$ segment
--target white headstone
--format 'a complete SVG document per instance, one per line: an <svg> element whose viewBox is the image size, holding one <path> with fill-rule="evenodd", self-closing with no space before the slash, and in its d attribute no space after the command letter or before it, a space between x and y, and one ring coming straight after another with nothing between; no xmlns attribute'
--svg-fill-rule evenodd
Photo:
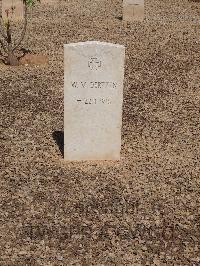
<svg viewBox="0 0 200 266"><path fill-rule="evenodd" d="M91 160L120 160L121 140L122 110L123 96L124 59L125 57L125 47L120 45L94 41L70 44L64 45L65 71L64 106L64 159L72 161Z"/></svg>
<svg viewBox="0 0 200 266"><path fill-rule="evenodd" d="M16 21L23 20L24 16L24 7L23 0L2 0L2 16L3 20L5 20L9 19L11 21Z"/></svg>
<svg viewBox="0 0 200 266"><path fill-rule="evenodd" d="M123 20L126 21L132 22L137 21L143 21L144 19L144 0L123 0Z"/></svg>

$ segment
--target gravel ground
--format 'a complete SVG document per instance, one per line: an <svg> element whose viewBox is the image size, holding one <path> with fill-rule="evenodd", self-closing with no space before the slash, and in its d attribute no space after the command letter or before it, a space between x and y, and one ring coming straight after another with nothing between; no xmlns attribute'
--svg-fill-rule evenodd
<svg viewBox="0 0 200 266"><path fill-rule="evenodd" d="M122 12L122 0L68 0L52 5L41 4L34 8L29 26L29 37L25 41L23 47L49 56L49 64L45 66L23 66L11 68L0 64L0 106L1 110L0 131L0 207L0 266L46 265L61 266L59 265L118 265L159 265L196 266L200 265L199 247L200 237L200 156L199 138L200 128L199 57L200 5L199 1L186 1L152 0L146 1L146 18L144 23L125 23L121 20ZM63 43L96 40L122 44L126 46L126 61L124 91L122 140L122 157L120 162L94 162L74 163L64 162L62 155L63 118ZM60 135L60 149L56 141Z"/></svg>

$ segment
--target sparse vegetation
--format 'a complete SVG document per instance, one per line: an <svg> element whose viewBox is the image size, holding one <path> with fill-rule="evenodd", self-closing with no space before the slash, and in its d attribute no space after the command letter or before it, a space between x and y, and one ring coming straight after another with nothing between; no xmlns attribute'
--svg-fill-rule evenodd
<svg viewBox="0 0 200 266"><path fill-rule="evenodd" d="M24 9L24 11L23 28L21 34L19 34L19 38L17 42L15 43L13 42L13 38L14 32L12 26L12 19L15 14L16 6L13 4L9 9L5 10L5 14L6 13L4 17L5 18L4 20L1 14L0 21L0 38L1 36L0 42L0 46L3 51L5 55L5 60L8 65L15 66L19 64L19 62L17 57L14 52L18 49L22 42L25 36L27 30L27 26L28 18L27 11L28 7L34 6L36 2L40 2L40 0L22 0Z"/></svg>

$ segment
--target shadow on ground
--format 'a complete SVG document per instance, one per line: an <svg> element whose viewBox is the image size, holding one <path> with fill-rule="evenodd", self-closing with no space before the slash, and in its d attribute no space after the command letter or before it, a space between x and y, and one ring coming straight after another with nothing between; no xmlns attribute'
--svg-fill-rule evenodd
<svg viewBox="0 0 200 266"><path fill-rule="evenodd" d="M121 21L123 20L123 17L121 16L116 16L115 18Z"/></svg>
<svg viewBox="0 0 200 266"><path fill-rule="evenodd" d="M64 132L62 131L54 131L52 135L54 140L58 146L63 158L64 158Z"/></svg>

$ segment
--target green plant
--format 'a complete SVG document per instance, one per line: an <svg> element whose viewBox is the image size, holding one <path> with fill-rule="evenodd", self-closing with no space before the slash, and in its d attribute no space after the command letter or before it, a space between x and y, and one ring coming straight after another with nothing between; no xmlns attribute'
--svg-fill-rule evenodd
<svg viewBox="0 0 200 266"><path fill-rule="evenodd" d="M28 14L28 7L35 6L36 2L40 2L40 0L21 0L23 3L24 11L23 28L21 32L20 36L18 40L15 44L13 41L13 37L12 18L13 13L14 15L15 9L16 8L14 5L9 8L11 9L5 10L5 18L3 19L1 14L0 19L0 47L3 51L5 55L6 63L13 66L19 65L19 61L14 52L18 49L22 42L25 36L27 30Z"/></svg>

